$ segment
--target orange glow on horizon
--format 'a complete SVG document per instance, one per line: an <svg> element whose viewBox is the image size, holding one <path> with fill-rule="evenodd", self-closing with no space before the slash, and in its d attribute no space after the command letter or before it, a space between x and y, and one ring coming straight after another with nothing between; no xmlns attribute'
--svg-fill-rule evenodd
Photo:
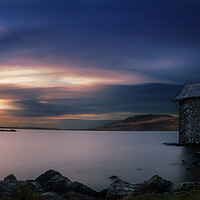
<svg viewBox="0 0 200 200"><path fill-rule="evenodd" d="M0 99L0 110L16 109L18 108L12 105L11 104L12 101L10 100Z"/></svg>
<svg viewBox="0 0 200 200"><path fill-rule="evenodd" d="M54 120L74 119L87 120L121 120L127 117L132 116L137 114L139 113L125 112L122 112L118 113L113 113L97 114L68 114L56 117L45 117L43 118Z"/></svg>
<svg viewBox="0 0 200 200"><path fill-rule="evenodd" d="M63 114L54 116L55 112L46 113L46 115L41 114L41 118L38 109L41 109L44 105L44 110L47 109L51 110L52 107L60 102L65 107L65 99L75 99L88 98L95 99L98 92L104 90L104 86L121 85L130 85L154 82L153 79L142 74L135 72L123 71L111 69L99 68L84 68L84 70L74 66L66 66L62 67L52 66L43 66L38 63L38 65L26 65L18 66L16 65L0 66L0 84L2 91L2 96L0 100L0 126L18 126L16 127L25 126L37 126L37 124L52 126L50 124L61 124L65 122L61 120L120 120L125 118L128 116L133 115L133 113L109 113L93 114L89 113L85 114L77 113L79 114Z"/></svg>

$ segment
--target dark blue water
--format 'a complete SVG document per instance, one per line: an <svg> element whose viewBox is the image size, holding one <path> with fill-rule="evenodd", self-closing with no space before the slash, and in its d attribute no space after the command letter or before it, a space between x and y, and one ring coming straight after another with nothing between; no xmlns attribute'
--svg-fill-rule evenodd
<svg viewBox="0 0 200 200"><path fill-rule="evenodd" d="M134 183L141 182L156 174L174 182L187 181L200 181L200 171L198 167L191 166L192 170L185 170L188 166L180 164L182 159L188 159L190 154L194 152L200 151L200 149L182 147L166 146L162 142L178 142L178 132L149 132L117 131L102 132L92 131L66 131L44 130L20 130L16 133L0 133L0 179L2 179L10 173L14 173L18 179L34 179L43 172L49 169L53 169L57 170L70 179L79 181L97 190L105 188L110 184L109 176L116 175L125 180Z"/></svg>

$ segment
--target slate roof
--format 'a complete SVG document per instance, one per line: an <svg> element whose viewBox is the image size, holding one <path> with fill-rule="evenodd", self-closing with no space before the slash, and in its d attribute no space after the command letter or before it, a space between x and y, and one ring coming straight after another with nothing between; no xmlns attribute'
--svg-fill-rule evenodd
<svg viewBox="0 0 200 200"><path fill-rule="evenodd" d="M197 83L188 83L183 86L177 94L172 100L172 102L180 101L183 100L192 98L196 98L200 97L200 82L195 82Z"/></svg>

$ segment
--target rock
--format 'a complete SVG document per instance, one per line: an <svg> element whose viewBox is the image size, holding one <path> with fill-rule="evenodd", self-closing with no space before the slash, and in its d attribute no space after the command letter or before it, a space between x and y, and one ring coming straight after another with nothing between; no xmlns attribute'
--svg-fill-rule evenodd
<svg viewBox="0 0 200 200"><path fill-rule="evenodd" d="M108 189L104 189L99 192L98 193L98 197L102 199L106 199Z"/></svg>
<svg viewBox="0 0 200 200"><path fill-rule="evenodd" d="M152 177L147 181L146 181L141 184L137 184L135 189L137 193L138 192L142 192L155 193L162 193L166 192L165 193L170 191L170 188L172 184L170 181L168 181L157 175L156 175Z"/></svg>
<svg viewBox="0 0 200 200"><path fill-rule="evenodd" d="M192 162L193 165L200 166L200 160L196 160Z"/></svg>
<svg viewBox="0 0 200 200"><path fill-rule="evenodd" d="M195 183L191 182L185 182L181 183L174 183L171 187L171 193L175 194L180 193L186 192L191 190L196 189L196 187Z"/></svg>
<svg viewBox="0 0 200 200"><path fill-rule="evenodd" d="M78 193L72 193L69 199L68 197L67 199L74 200L99 200L95 197L93 197L85 195Z"/></svg>
<svg viewBox="0 0 200 200"><path fill-rule="evenodd" d="M22 185L26 185L26 181L11 181L7 179L6 181L0 181L0 199L1 197L5 197L9 196L15 191Z"/></svg>
<svg viewBox="0 0 200 200"><path fill-rule="evenodd" d="M185 160L181 160L181 163L182 165L186 165L187 163Z"/></svg>
<svg viewBox="0 0 200 200"><path fill-rule="evenodd" d="M81 183L77 182L72 182L69 186L69 190L74 192L77 193L75 192L79 193L89 196L97 197L98 195L98 193L92 189L85 185Z"/></svg>
<svg viewBox="0 0 200 200"><path fill-rule="evenodd" d="M89 196L97 196L98 194L98 193L87 186L81 183L77 182L71 182L68 178L61 175L60 173L53 170L49 170L43 174L36 179L35 181L39 183L43 186L46 191L54 192L58 194L63 194L70 191L76 192L82 194Z"/></svg>
<svg viewBox="0 0 200 200"><path fill-rule="evenodd" d="M120 199L126 196L131 194L131 193L135 191L135 185L121 180L120 179L116 179L109 187L107 190L106 195L106 199Z"/></svg>
<svg viewBox="0 0 200 200"><path fill-rule="evenodd" d="M41 186L42 184L43 188L47 182L54 176L57 175L62 175L60 173L54 170L49 170L47 171L43 174L39 176L39 177L34 180L39 183L40 183Z"/></svg>
<svg viewBox="0 0 200 200"><path fill-rule="evenodd" d="M44 192L44 190L40 184L34 181L20 181L13 179L13 177L12 175L12 179L10 179L6 177L4 180L5 181L0 181L0 198L2 197L6 197L10 196L15 192L17 193L18 190L21 190L23 192L25 191L23 190L28 188L29 191L35 192L37 193ZM9 175L8 177L10 177Z"/></svg>
<svg viewBox="0 0 200 200"><path fill-rule="evenodd" d="M4 178L4 181L17 181L16 176L15 178L14 174L12 174L8 175L8 176Z"/></svg>
<svg viewBox="0 0 200 200"><path fill-rule="evenodd" d="M58 195L54 193L50 192L45 192L47 193L43 193L39 196L44 197L46 198L44 199L53 200L67 200L65 198Z"/></svg>
<svg viewBox="0 0 200 200"><path fill-rule="evenodd" d="M163 195L168 196L172 194L168 192L164 192Z"/></svg>
<svg viewBox="0 0 200 200"><path fill-rule="evenodd" d="M69 191L69 188L72 182L67 178L61 175L55 175L44 184L44 188L48 191L57 192L55 193L62 194Z"/></svg>
<svg viewBox="0 0 200 200"><path fill-rule="evenodd" d="M191 154L190 157L193 158L200 158L200 152L198 152Z"/></svg>
<svg viewBox="0 0 200 200"><path fill-rule="evenodd" d="M37 182L33 180L27 180L27 184L33 192L37 192L40 193L45 192L43 187Z"/></svg>
<svg viewBox="0 0 200 200"><path fill-rule="evenodd" d="M14 191L13 191L11 195L12 199L13 199L20 200L18 199L25 200L38 199L37 196L38 198L38 194L32 191L28 185L26 183L25 185L21 185Z"/></svg>
<svg viewBox="0 0 200 200"><path fill-rule="evenodd" d="M114 175L112 176L110 176L109 179L113 179L111 180L116 179L119 177Z"/></svg>
<svg viewBox="0 0 200 200"><path fill-rule="evenodd" d="M200 182L194 182L195 186L195 189L200 190Z"/></svg>

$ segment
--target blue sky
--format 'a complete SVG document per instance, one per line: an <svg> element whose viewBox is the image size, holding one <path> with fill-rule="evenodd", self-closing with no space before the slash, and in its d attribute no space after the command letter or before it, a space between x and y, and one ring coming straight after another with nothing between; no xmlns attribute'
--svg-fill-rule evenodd
<svg viewBox="0 0 200 200"><path fill-rule="evenodd" d="M181 0L61 0L0 0L0 92L1 96L0 103L0 109L1 126L32 126L66 128L87 128L105 123L114 120L119 120L136 114L155 113L177 115L178 109L170 101L184 83L189 82L199 81L200 67L200 36L200 12L200 2L196 0L191 1Z"/></svg>

